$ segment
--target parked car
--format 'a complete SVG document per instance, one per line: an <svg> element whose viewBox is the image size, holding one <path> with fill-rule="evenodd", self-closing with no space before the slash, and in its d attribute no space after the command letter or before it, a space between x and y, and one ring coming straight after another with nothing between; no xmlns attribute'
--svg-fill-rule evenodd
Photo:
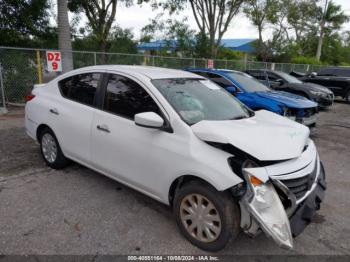
<svg viewBox="0 0 350 262"><path fill-rule="evenodd" d="M172 207L180 231L191 243L205 250L216 251L221 249L242 230L255 236L261 229L281 247L293 248L293 236L300 234L320 207L325 189L325 174L314 143L309 137L309 129L298 123L265 110L254 112L213 82L189 72L152 67L107 65L82 68L65 73L48 83L35 88L28 100L25 110L25 127L28 135L39 142L43 158L48 166L57 169L65 168L71 159L141 192L148 196Z"/></svg>
<svg viewBox="0 0 350 262"><path fill-rule="evenodd" d="M318 76L333 76L346 77L350 77L350 68L348 67L327 67L329 68L324 68L320 69L317 73Z"/></svg>
<svg viewBox="0 0 350 262"><path fill-rule="evenodd" d="M318 104L303 97L290 93L278 91L274 91L262 84L254 78L249 75L248 74L236 71L219 69L189 69L188 71L198 74L211 80L233 94L242 102L253 110L259 110L264 109L281 115L308 126L313 126L316 124L318 113Z"/></svg>
<svg viewBox="0 0 350 262"><path fill-rule="evenodd" d="M334 94L334 96L340 97L344 99L350 104L350 77L348 74L349 69L345 70L340 70L332 68L320 70L318 73L314 72L300 77L299 79L304 82L313 83L317 84L322 85L330 89ZM292 72L291 74L298 77L298 73Z"/></svg>
<svg viewBox="0 0 350 262"><path fill-rule="evenodd" d="M247 70L246 72L257 79L262 83L267 86L275 90L288 92L296 94L307 98L318 103L319 108L328 108L333 104L334 98L333 92L326 87L312 83L305 83L293 76L283 72L279 71L268 70L262 69L264 70Z"/></svg>

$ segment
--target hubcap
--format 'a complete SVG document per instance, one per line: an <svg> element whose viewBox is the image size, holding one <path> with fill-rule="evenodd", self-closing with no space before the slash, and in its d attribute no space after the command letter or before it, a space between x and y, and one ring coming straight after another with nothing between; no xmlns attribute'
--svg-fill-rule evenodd
<svg viewBox="0 0 350 262"><path fill-rule="evenodd" d="M57 155L57 148L55 140L51 134L47 133L45 133L42 138L41 144L44 157L49 163L53 163L56 159Z"/></svg>
<svg viewBox="0 0 350 262"><path fill-rule="evenodd" d="M188 233L197 240L204 242L211 242L217 239L221 232L221 221L219 213L211 201L199 194L190 194L183 199L180 206L180 217L183 224Z"/></svg>

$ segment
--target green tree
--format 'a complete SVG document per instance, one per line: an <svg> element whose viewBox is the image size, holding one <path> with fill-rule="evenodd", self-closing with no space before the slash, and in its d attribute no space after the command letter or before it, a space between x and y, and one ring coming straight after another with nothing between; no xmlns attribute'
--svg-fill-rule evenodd
<svg viewBox="0 0 350 262"><path fill-rule="evenodd" d="M44 39L54 39L55 31L49 24L49 18L50 2L46 0L19 0L15 1L11 0L0 0L0 45L5 46L30 46L40 46Z"/></svg>
<svg viewBox="0 0 350 262"><path fill-rule="evenodd" d="M156 40L158 39L167 41L167 49L171 47L174 41L176 41L176 51L181 52L181 55L192 56L194 52L195 39L194 38L195 31L191 29L187 23L187 18L183 18L182 20L172 19L162 19L164 13L160 13L153 19L151 19L149 24L143 27L141 31L142 33L141 37L141 41L145 42L149 42L152 40Z"/></svg>
<svg viewBox="0 0 350 262"><path fill-rule="evenodd" d="M69 0L68 6L71 11L78 14L83 13L85 14L88 20L88 26L91 28L92 34L91 36L97 44L99 48L102 52L107 52L111 46L108 40L110 36L111 31L113 23L115 20L117 9L118 0L103 0L99 1L91 0ZM119 0L119 2L123 2L127 5L132 4L131 0Z"/></svg>
<svg viewBox="0 0 350 262"><path fill-rule="evenodd" d="M262 34L268 22L274 19L276 7L278 0L247 0L244 6L244 12L253 25L257 27L259 37L257 45L257 53L260 58L266 58L266 48L263 41Z"/></svg>
<svg viewBox="0 0 350 262"><path fill-rule="evenodd" d="M316 59L319 61L321 57L323 41L324 35L326 30L330 31L339 30L343 24L349 20L349 16L345 15L345 14L342 10L340 5L337 5L332 1L325 0L325 5L320 23L320 32L319 37L316 54Z"/></svg>
<svg viewBox="0 0 350 262"><path fill-rule="evenodd" d="M232 20L239 12L244 0L139 0L139 3L150 2L152 6L156 8L161 7L165 10L167 10L171 13L183 11L189 5L199 30L202 36L208 36L210 47L210 56L215 58L223 36L226 32Z"/></svg>

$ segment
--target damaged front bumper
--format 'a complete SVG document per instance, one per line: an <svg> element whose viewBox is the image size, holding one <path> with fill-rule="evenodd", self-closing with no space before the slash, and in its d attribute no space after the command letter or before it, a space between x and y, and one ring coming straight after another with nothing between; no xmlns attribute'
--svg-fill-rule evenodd
<svg viewBox="0 0 350 262"><path fill-rule="evenodd" d="M325 194L326 187L325 172L322 163L320 165L320 172L318 177L313 188L310 193L297 207L296 211L291 215L290 219L290 223L292 234L295 237L302 233L305 228L312 220L316 212L316 211L320 209L320 205L324 198Z"/></svg>
<svg viewBox="0 0 350 262"><path fill-rule="evenodd" d="M259 186L248 185L247 192L242 198L240 202L242 216L241 222L241 226L244 231L250 235L254 236L262 230L266 235L274 240L279 246L289 249L293 247L293 238L301 233L310 222L319 208L325 194L326 186L324 168L318 157L315 146L311 140L308 147L299 159L287 161L273 166L244 169L243 172L247 182L250 176L254 176L260 179L264 183ZM281 174L282 169L289 171L297 170L293 172L287 172Z"/></svg>

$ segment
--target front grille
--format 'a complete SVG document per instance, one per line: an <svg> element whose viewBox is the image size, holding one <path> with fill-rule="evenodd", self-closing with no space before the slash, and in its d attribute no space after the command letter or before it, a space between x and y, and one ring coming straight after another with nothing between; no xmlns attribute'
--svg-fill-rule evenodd
<svg viewBox="0 0 350 262"><path fill-rule="evenodd" d="M317 172L316 163L313 171L305 176L293 179L279 179L284 185L288 187L291 192L295 195L297 200L301 199L311 187L315 180L316 174Z"/></svg>

